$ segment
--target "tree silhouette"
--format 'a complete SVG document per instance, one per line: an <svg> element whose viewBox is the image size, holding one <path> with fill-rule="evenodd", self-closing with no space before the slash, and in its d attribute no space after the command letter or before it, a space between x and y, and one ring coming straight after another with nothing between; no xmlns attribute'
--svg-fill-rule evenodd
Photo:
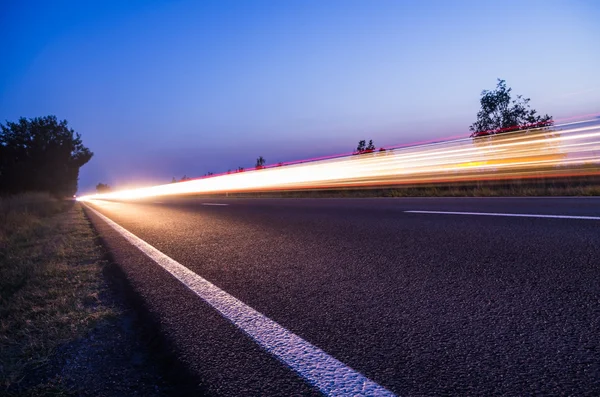
<svg viewBox="0 0 600 397"><path fill-rule="evenodd" d="M370 153L374 152L376 148L375 147L373 143L373 140L369 140L369 143L367 147L366 142L366 140L360 140L354 154L359 154Z"/></svg>
<svg viewBox="0 0 600 397"><path fill-rule="evenodd" d="M358 154L364 153L364 152L366 149L366 141L364 140L360 140L356 149L355 153Z"/></svg>
<svg viewBox="0 0 600 397"><path fill-rule="evenodd" d="M255 167L256 169L260 169L264 168L265 160L262 156L259 156L256 161Z"/></svg>
<svg viewBox="0 0 600 397"><path fill-rule="evenodd" d="M106 193L111 191L112 190L110 186L107 184L102 183L98 183L96 186L96 191L99 193Z"/></svg>
<svg viewBox="0 0 600 397"><path fill-rule="evenodd" d="M375 147L373 143L373 140L369 140L369 143L365 150L368 153L373 152L375 149Z"/></svg>
<svg viewBox="0 0 600 397"><path fill-rule="evenodd" d="M537 115L537 111L530 108L529 102L530 98L525 98L521 95L517 95L516 99L512 99L511 94L512 89L506 87L506 80L498 79L496 89L491 91L486 90L482 91L480 100L481 108L477 115L477 121L470 126L471 137L475 137L491 135L528 128L534 128L545 127L553 125L553 118L547 114L543 116Z"/></svg>
<svg viewBox="0 0 600 397"><path fill-rule="evenodd" d="M17 193L31 191L39 191L48 192L55 195L66 195L70 196L76 193L79 173L79 169L92 158L93 153L83 145L80 134L69 128L66 120L58 121L55 115L29 119L21 118L16 122L8 122L4 125L0 124L0 193Z"/></svg>

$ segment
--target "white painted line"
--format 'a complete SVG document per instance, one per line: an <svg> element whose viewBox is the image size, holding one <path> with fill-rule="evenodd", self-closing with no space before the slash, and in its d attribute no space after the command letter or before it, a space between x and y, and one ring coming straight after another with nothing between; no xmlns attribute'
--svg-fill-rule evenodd
<svg viewBox="0 0 600 397"><path fill-rule="evenodd" d="M410 213L435 214L458 215L492 216L515 217L540 218L570 219L596 220L600 220L600 217L590 216L581 216L559 215L528 214L502 213L489 213L467 212L438 211L427 211L412 210L403 212Z"/></svg>
<svg viewBox="0 0 600 397"><path fill-rule="evenodd" d="M211 206L227 206L230 204L216 203L201 203L202 205Z"/></svg>
<svg viewBox="0 0 600 397"><path fill-rule="evenodd" d="M214 285L163 253L86 204L87 207L130 242L181 282L249 336L268 352L295 371L309 383L328 396L394 396L394 394L293 333Z"/></svg>

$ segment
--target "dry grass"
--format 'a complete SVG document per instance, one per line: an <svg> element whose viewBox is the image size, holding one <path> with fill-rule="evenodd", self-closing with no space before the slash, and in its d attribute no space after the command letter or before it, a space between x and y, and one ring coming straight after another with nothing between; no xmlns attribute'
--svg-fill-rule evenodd
<svg viewBox="0 0 600 397"><path fill-rule="evenodd" d="M56 348L85 334L100 320L111 318L115 314L113 309L99 303L98 297L103 287L101 273L102 269L101 252L94 242L94 235L79 205L73 202L57 200L45 195L26 195L0 199L0 394L38 395L43 394L61 395L70 393L60 385L60 381L41 381L35 374L49 362Z"/></svg>
<svg viewBox="0 0 600 397"><path fill-rule="evenodd" d="M449 186L396 189L391 189L382 193L381 196L390 197L527 197L550 196L600 196L600 186L588 185L590 186L577 186L567 187L547 185L542 185L538 186L534 185L508 186Z"/></svg>
<svg viewBox="0 0 600 397"><path fill-rule="evenodd" d="M0 249L4 249L7 245L9 236L30 235L34 232L39 223L40 219L60 212L66 208L67 202L63 201L57 200L46 194L40 193L33 193L14 196L4 197L0 197Z"/></svg>
<svg viewBox="0 0 600 397"><path fill-rule="evenodd" d="M483 181L467 183L452 183L429 185L398 186L382 188L365 188L318 190L290 191L279 191L256 193L229 193L226 197L264 197L287 198L324 198L328 197L337 198L382 197L522 197L545 196L600 196L600 176L549 179L540 179L505 181ZM224 195L210 195L206 197L224 197Z"/></svg>

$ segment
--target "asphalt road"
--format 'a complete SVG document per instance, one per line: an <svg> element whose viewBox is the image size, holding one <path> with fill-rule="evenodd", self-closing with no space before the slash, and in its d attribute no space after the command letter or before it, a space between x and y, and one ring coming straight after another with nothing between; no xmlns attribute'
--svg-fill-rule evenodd
<svg viewBox="0 0 600 397"><path fill-rule="evenodd" d="M600 387L600 199L592 198L248 199L159 199L139 203L95 202L91 206L154 247L259 312L397 395L599 395ZM91 219L135 288L142 297L186 366L202 381L202 386L208 395L303 395L320 394L305 379L288 368L89 211ZM455 212L599 217L597 219L517 217L430 213L410 213L405 211Z"/></svg>

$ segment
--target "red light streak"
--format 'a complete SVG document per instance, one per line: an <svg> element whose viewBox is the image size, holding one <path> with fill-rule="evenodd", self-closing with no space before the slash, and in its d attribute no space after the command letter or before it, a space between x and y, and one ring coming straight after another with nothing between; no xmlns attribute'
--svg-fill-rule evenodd
<svg viewBox="0 0 600 397"><path fill-rule="evenodd" d="M288 190L319 189L354 187L371 187L429 183L463 182L478 180L503 180L586 175L598 175L600 168L600 123L585 126L583 121L540 130L520 131L487 135L483 137L445 141L424 141L417 145L402 145L368 153L325 156L314 159L284 163L241 172L227 173L177 183L83 197L82 200L97 199L127 199L167 195Z"/></svg>

